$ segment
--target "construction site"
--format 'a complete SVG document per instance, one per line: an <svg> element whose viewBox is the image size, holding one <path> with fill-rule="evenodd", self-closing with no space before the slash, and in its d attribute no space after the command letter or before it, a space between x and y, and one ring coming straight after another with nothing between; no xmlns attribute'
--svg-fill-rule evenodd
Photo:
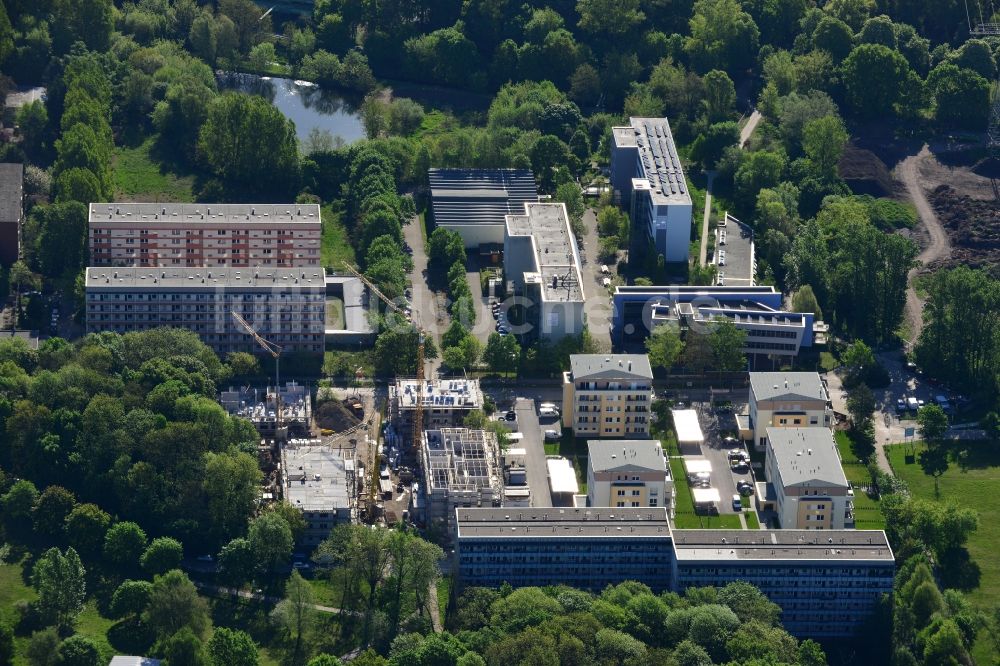
<svg viewBox="0 0 1000 666"><path fill-rule="evenodd" d="M303 545L313 547L321 543L335 526L352 522L357 516L358 489L355 454L353 449L334 449L317 439L291 439L281 449L281 459L280 466L282 499L292 506L302 511L306 524Z"/></svg>
<svg viewBox="0 0 1000 666"><path fill-rule="evenodd" d="M483 396L478 379L442 379L428 380L412 378L397 378L389 389L390 417L398 433L404 436L412 431L414 420L419 411L422 416L422 427L430 429L463 426L465 417L472 411L483 409Z"/></svg>
<svg viewBox="0 0 1000 666"><path fill-rule="evenodd" d="M245 418L251 421L262 438L273 439L279 436L277 428L280 423L288 429L287 437L308 437L312 429L312 418L311 399L309 387L290 380L283 387L268 386L264 388L249 387L230 388L220 394L219 402L229 415Z"/></svg>
<svg viewBox="0 0 1000 666"><path fill-rule="evenodd" d="M488 431L463 428L426 429L423 433L421 452L421 464L427 486L423 498L426 502L424 517L427 523L440 522L450 528L456 507L484 507L501 506L503 499L503 473L496 436Z"/></svg>

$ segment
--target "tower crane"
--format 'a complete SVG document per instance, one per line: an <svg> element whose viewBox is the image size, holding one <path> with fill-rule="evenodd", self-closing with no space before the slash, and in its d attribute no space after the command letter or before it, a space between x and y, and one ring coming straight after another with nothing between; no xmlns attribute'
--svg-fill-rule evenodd
<svg viewBox="0 0 1000 666"><path fill-rule="evenodd" d="M232 309L231 314L235 321L267 352L274 358L275 364L275 393L276 419L276 435L278 439L284 439L285 432L281 406L281 401L279 384L280 374L280 355L283 348L279 345L263 338L249 322L236 311Z"/></svg>
<svg viewBox="0 0 1000 666"><path fill-rule="evenodd" d="M423 422L423 406L422 399L424 376L425 333L419 326L414 325L418 338L416 366L416 380L417 390L415 403L416 407L412 430L412 447L415 455L419 455L422 436ZM400 307L384 294L350 263L344 262L344 266L352 275L356 277L378 298L392 311L408 319L406 311ZM369 506L375 506L375 488L379 480L379 466L373 454L372 475L369 491Z"/></svg>

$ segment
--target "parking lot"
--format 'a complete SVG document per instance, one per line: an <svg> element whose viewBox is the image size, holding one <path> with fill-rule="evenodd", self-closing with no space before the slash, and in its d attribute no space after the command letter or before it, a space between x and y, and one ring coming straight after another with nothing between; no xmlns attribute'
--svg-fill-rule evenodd
<svg viewBox="0 0 1000 666"><path fill-rule="evenodd" d="M717 508L720 514L729 514L740 513L733 508L733 495L739 495L738 484L742 482L750 484L751 488L754 480L749 463L749 455L742 443L731 437L724 439L723 434L733 430L733 408L714 409L707 403L694 403L689 407L698 411L699 421L704 437L700 456L686 455L685 459L701 457L711 462L710 487L718 490L720 498ZM745 456L746 464L733 468L730 462L730 451L737 449ZM750 497L751 507L754 500ZM762 476L762 471L757 472Z"/></svg>

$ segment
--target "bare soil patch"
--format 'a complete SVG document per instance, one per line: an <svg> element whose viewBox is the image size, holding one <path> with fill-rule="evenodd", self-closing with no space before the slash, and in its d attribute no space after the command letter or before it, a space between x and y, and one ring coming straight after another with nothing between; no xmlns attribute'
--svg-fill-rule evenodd
<svg viewBox="0 0 1000 666"><path fill-rule="evenodd" d="M931 269L961 265L977 267L986 266L995 272L1000 271L1000 198L988 199L970 197L957 188L947 184L940 184L928 194L928 198L947 234L952 246L951 258L932 264Z"/></svg>

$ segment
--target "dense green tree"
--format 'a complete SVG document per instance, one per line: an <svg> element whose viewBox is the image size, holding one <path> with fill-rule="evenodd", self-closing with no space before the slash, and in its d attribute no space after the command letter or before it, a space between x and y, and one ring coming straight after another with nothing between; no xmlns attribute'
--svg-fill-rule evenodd
<svg viewBox="0 0 1000 666"><path fill-rule="evenodd" d="M75 549L69 548L63 553L54 547L45 552L35 565L32 572L32 584L38 592L38 607L44 618L61 629L71 628L76 618L83 609L86 586L85 578L86 573Z"/></svg>
<svg viewBox="0 0 1000 666"><path fill-rule="evenodd" d="M33 524L32 515L39 496L38 490L32 482L23 479L14 483L8 491L0 499L0 518L3 522L4 532L8 539L24 543L31 537Z"/></svg>
<svg viewBox="0 0 1000 666"><path fill-rule="evenodd" d="M207 602L199 596L195 587L186 574L178 570L173 570L154 578L147 606L143 614L143 621L161 640L165 639L186 628L191 630L196 637L205 636L211 625Z"/></svg>
<svg viewBox="0 0 1000 666"><path fill-rule="evenodd" d="M102 666L103 662L102 656L96 644L89 638L80 634L76 634L63 641L58 648L58 662L60 666Z"/></svg>
<svg viewBox="0 0 1000 666"><path fill-rule="evenodd" d="M696 0L690 23L690 35L685 41L684 47L696 69L702 72L717 69L733 73L743 70L756 61L760 32L751 15L745 12L737 0Z"/></svg>
<svg viewBox="0 0 1000 666"><path fill-rule="evenodd" d="M59 54L68 52L75 41L80 40L92 51L101 52L108 50L114 25L114 8L111 0L53 0L52 15L55 19L53 26L53 45Z"/></svg>
<svg viewBox="0 0 1000 666"><path fill-rule="evenodd" d="M483 359L492 370L499 372L511 372L516 370L519 361L521 349L515 337L510 335L502 336L495 332L490 334L483 352Z"/></svg>
<svg viewBox="0 0 1000 666"><path fill-rule="evenodd" d="M839 62L845 59L851 52L853 45L853 32L848 24L832 16L825 16L817 25L813 34L813 43L815 47L829 53L834 62Z"/></svg>
<svg viewBox="0 0 1000 666"><path fill-rule="evenodd" d="M862 44L855 48L842 64L843 80L849 102L858 116L869 118L883 116L892 116L895 112L895 105L902 99L904 86L907 82L911 72L908 63L899 52L878 44Z"/></svg>
<svg viewBox="0 0 1000 666"><path fill-rule="evenodd" d="M684 348L678 327L668 324L655 327L644 343L652 366L669 370L676 363Z"/></svg>
<svg viewBox="0 0 1000 666"><path fill-rule="evenodd" d="M847 409L851 417L854 428L858 431L865 431L870 423L873 415L877 406L875 397L870 388L865 383L860 383L850 389L847 401Z"/></svg>
<svg viewBox="0 0 1000 666"><path fill-rule="evenodd" d="M718 601L727 606L744 622L755 620L765 625L772 626L778 624L781 612L781 608L771 601L756 587L744 581L737 581L726 585L718 591Z"/></svg>
<svg viewBox="0 0 1000 666"><path fill-rule="evenodd" d="M212 666L258 666L258 649L252 638L245 632L224 627L217 627L207 645L207 649Z"/></svg>
<svg viewBox="0 0 1000 666"><path fill-rule="evenodd" d="M152 576L159 575L171 570L179 568L183 557L183 549L181 543L175 539L168 537L160 537L153 540L142 554L140 560L141 567L146 574Z"/></svg>
<svg viewBox="0 0 1000 666"><path fill-rule="evenodd" d="M712 70L703 77L704 93L704 104L707 120L712 123L724 120L731 115L736 101L736 94L733 82L725 72L717 70Z"/></svg>
<svg viewBox="0 0 1000 666"><path fill-rule="evenodd" d="M50 486L41 493L32 510L34 530L35 534L49 544L60 544L64 539L64 525L67 518L77 504L73 493L60 486Z"/></svg>
<svg viewBox="0 0 1000 666"><path fill-rule="evenodd" d="M220 454L210 452L205 454L203 490L205 494L209 533L219 544L240 534L243 530L255 508L261 475L255 458L246 453Z"/></svg>
<svg viewBox="0 0 1000 666"><path fill-rule="evenodd" d="M960 69L950 62L941 64L932 71L928 79L928 85L934 99L934 118L940 123L973 130L982 129L986 124L989 116L990 90L990 82L970 69Z"/></svg>
<svg viewBox="0 0 1000 666"><path fill-rule="evenodd" d="M107 531L104 543L104 556L107 562L115 566L123 574L138 571L140 559L147 546L147 538L145 533L139 525L133 522L122 522L114 525Z"/></svg>
<svg viewBox="0 0 1000 666"><path fill-rule="evenodd" d="M303 661L306 637L313 627L316 620L316 613L312 588L301 576L297 571L293 570L292 574L285 585L285 598L272 610L272 618L284 634L293 644L293 660L297 663Z"/></svg>
<svg viewBox="0 0 1000 666"><path fill-rule="evenodd" d="M802 145L804 153L810 160L814 168L820 177L829 179L837 177L837 166L849 137L847 132L839 118L835 116L829 116L807 122L803 129Z"/></svg>
<svg viewBox="0 0 1000 666"><path fill-rule="evenodd" d="M210 666L210 662L202 639L190 628L185 626L163 641L163 649L166 659L166 663L172 666Z"/></svg>
<svg viewBox="0 0 1000 666"><path fill-rule="evenodd" d="M218 564L220 576L228 585L239 586L253 578L256 563L253 549L249 541L241 537L232 540L221 549L218 558Z"/></svg>
<svg viewBox="0 0 1000 666"><path fill-rule="evenodd" d="M288 562L294 545L290 527L283 517L272 511L261 515L253 520L250 525L247 537L255 557L257 569L265 575Z"/></svg>
<svg viewBox="0 0 1000 666"><path fill-rule="evenodd" d="M711 124L705 132L697 137L691 148L691 158L697 161L706 169L714 169L717 163L721 159L726 148L736 145L739 140L739 128L733 120Z"/></svg>
<svg viewBox="0 0 1000 666"><path fill-rule="evenodd" d="M285 118L277 108L261 97L239 93L230 93L216 98L209 104L207 116L199 134L199 148L213 172L236 187L259 187L266 182L266 189L274 193L288 192L298 184L299 170L297 141L293 123Z"/></svg>
<svg viewBox="0 0 1000 666"><path fill-rule="evenodd" d="M37 246L34 251L37 261L37 270L47 277L61 277L78 274L84 265L87 255L87 231L89 203L102 197L102 192L93 192L98 197L86 199L86 205L77 200L36 207L31 214L32 224L37 225ZM70 177L77 174L93 175L90 170L74 168L63 172L60 177Z"/></svg>
<svg viewBox="0 0 1000 666"><path fill-rule="evenodd" d="M792 301L793 311L800 312L812 312L817 320L821 320L823 316L820 306L811 286L807 284L802 286L793 294Z"/></svg>
<svg viewBox="0 0 1000 666"><path fill-rule="evenodd" d="M149 602L152 590L152 582L137 580L126 580L115 590L111 600L110 611L112 617L120 619L125 618L138 618L145 610Z"/></svg>
<svg viewBox="0 0 1000 666"><path fill-rule="evenodd" d="M54 666L58 663L59 655L58 651L61 640L58 632L54 626L42 630L33 632L25 650L25 655L31 666Z"/></svg>

